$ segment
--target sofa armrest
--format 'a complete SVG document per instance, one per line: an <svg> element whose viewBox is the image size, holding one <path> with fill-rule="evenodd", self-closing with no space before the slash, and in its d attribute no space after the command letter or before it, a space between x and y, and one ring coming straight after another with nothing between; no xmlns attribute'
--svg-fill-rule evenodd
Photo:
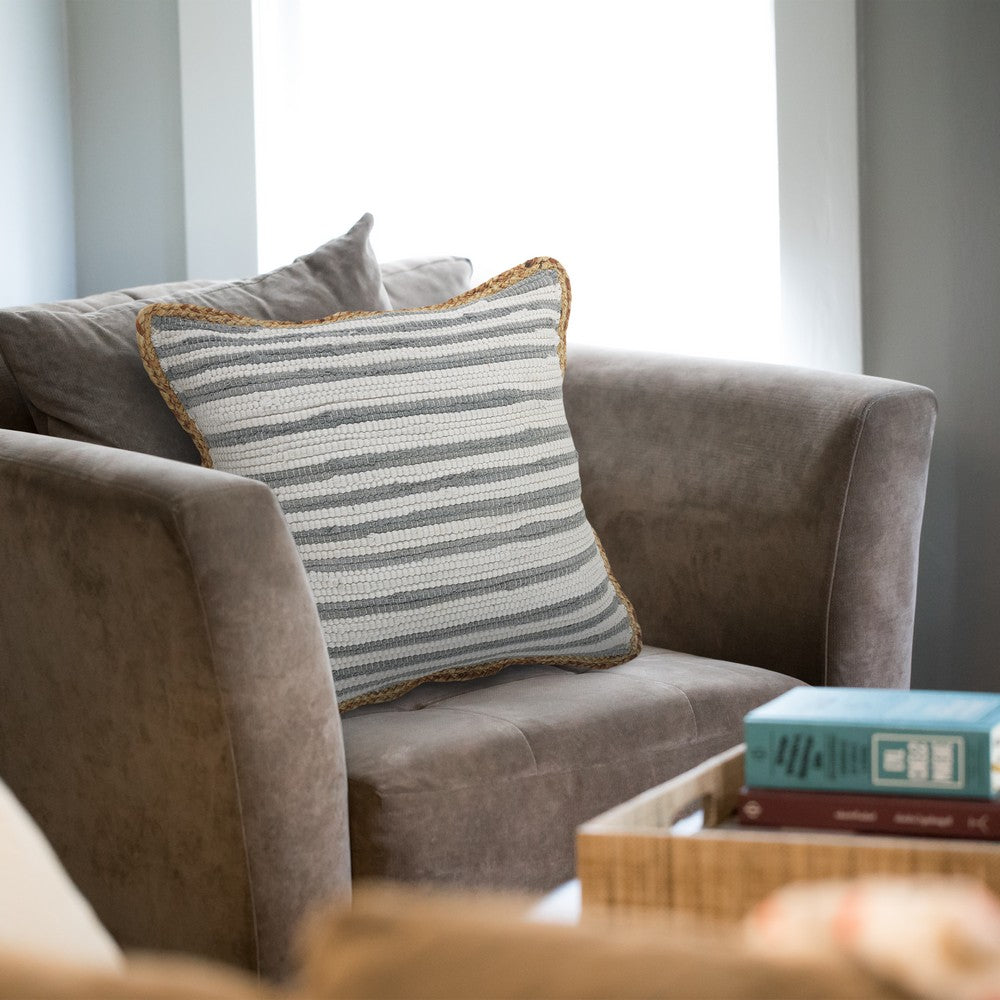
<svg viewBox="0 0 1000 1000"><path fill-rule="evenodd" d="M585 505L625 591L633 599L646 642L680 651L770 668L814 684L901 687L909 685L918 547L936 402L929 389L889 380L759 364L578 349L570 352L565 389L567 413L580 457Z"/></svg>
<svg viewBox="0 0 1000 1000"><path fill-rule="evenodd" d="M305 908L350 889L346 783L339 717L326 648L304 570L273 495L260 483L163 459L36 435L0 430L0 705L0 773L44 831L76 883L122 946L194 952L277 976L290 968L289 937Z"/></svg>

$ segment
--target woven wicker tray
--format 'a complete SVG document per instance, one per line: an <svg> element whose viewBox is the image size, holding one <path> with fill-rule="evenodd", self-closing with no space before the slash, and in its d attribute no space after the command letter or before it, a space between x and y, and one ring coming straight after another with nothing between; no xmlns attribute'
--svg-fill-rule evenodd
<svg viewBox="0 0 1000 1000"><path fill-rule="evenodd" d="M578 874L581 882L583 908L631 909L652 907L691 912L710 918L736 919L778 887L796 880L850 877L863 874L962 874L977 877L1000 893L1000 843L930 838L741 828L735 816L743 773L744 746L740 745L580 826L577 838ZM673 826L679 815L700 804L704 813L702 829L686 834Z"/></svg>

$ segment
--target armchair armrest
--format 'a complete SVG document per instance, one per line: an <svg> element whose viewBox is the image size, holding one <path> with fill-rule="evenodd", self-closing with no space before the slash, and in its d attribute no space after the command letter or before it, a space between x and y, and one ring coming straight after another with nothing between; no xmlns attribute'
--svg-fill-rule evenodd
<svg viewBox="0 0 1000 1000"><path fill-rule="evenodd" d="M126 947L182 950L281 976L290 967L289 938L303 910L316 901L350 890L346 784L340 724L326 648L305 573L274 497L263 484L167 460L31 434L0 431L0 705L0 773L43 829L69 872L111 933Z"/></svg>
<svg viewBox="0 0 1000 1000"><path fill-rule="evenodd" d="M578 349L569 356L565 389L566 409L580 456L584 503L624 589L633 601L648 644L769 668L815 684L900 687L909 685L918 548L936 403L929 389L889 380L759 364Z"/></svg>

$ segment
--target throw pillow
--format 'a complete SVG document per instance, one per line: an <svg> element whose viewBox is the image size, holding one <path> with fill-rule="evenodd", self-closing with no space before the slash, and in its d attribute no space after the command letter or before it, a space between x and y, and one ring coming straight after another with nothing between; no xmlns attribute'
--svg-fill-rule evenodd
<svg viewBox="0 0 1000 1000"><path fill-rule="evenodd" d="M204 465L262 480L275 491L307 569L324 628L342 710L395 697L427 680L453 680L485 675L517 661L602 668L631 659L641 646L632 606L619 588L581 504L577 457L563 410L561 385L570 297L569 282L557 261L537 258L443 304L404 312L349 313L306 324L264 322L196 307L152 304L137 319L139 350L152 380L198 447Z"/></svg>
<svg viewBox="0 0 1000 1000"><path fill-rule="evenodd" d="M96 294L81 298L39 304L16 310L0 310L0 428L31 432L38 432L37 424L45 421L45 416L35 409L33 417L32 410L24 399L11 371L4 360L3 343L8 338L5 334L13 313L28 314L43 312L67 312L86 313L138 300L157 301L172 297L181 301L181 294L220 283L207 280L191 280L165 284L141 286L124 290ZM182 447L189 450L185 442Z"/></svg>
<svg viewBox="0 0 1000 1000"><path fill-rule="evenodd" d="M13 953L28 959L42 959L50 963L72 963L92 969L117 970L122 964L121 953L84 898L70 879L41 831L4 783L0 781L0 952Z"/></svg>
<svg viewBox="0 0 1000 1000"><path fill-rule="evenodd" d="M42 433L197 463L199 456L150 385L134 349L135 316L144 303L127 292L96 297L100 300L119 302L92 310L85 299L47 306L0 311L0 348L38 429ZM368 241L373 219L366 214L349 232L286 266L247 280L211 284L205 289L193 289L190 283L134 291L151 291L153 296L229 310L260 318L306 319L347 309L389 309L378 263Z"/></svg>
<svg viewBox="0 0 1000 1000"><path fill-rule="evenodd" d="M396 310L430 305L444 301L468 290L472 273L472 262L465 257L447 256L408 258L381 263L383 284L392 306Z"/></svg>

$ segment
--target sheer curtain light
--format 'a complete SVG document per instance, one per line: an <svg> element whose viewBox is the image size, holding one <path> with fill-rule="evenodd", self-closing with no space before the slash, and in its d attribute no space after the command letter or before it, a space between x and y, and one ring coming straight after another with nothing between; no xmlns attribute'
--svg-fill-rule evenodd
<svg viewBox="0 0 1000 1000"><path fill-rule="evenodd" d="M254 21L259 264L266 270L340 233L366 210L377 218L373 241L380 260L440 251L470 256L478 282L532 256L556 256L567 267L575 291L570 341L716 356L780 360L778 200L773 11L769 0L597 4L513 2L500 6L436 0L360 4L303 0L255 0Z"/></svg>

